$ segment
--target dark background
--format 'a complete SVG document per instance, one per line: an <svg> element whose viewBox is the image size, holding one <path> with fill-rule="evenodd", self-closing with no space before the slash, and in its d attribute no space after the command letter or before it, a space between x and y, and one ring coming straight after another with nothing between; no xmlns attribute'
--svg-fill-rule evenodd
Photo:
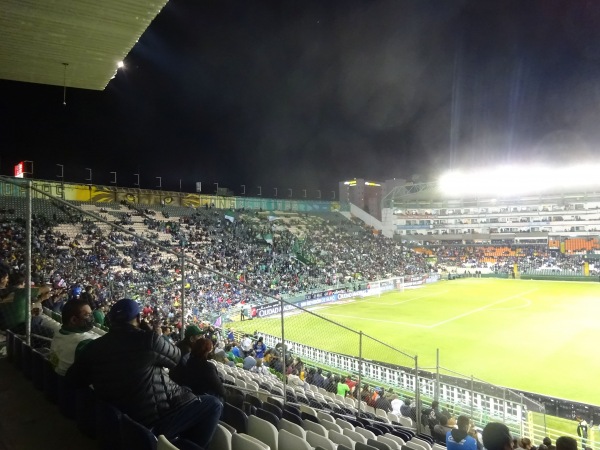
<svg viewBox="0 0 600 450"><path fill-rule="evenodd" d="M33 160L35 178L56 179L63 163L65 181L83 181L92 167L94 183L108 184L111 170L118 173L118 184L131 186L140 172L142 188L154 188L160 175L164 189L177 189L182 178L184 190L193 191L197 180L203 182L203 192L214 192L214 183L239 193L244 184L248 195L256 195L258 185L268 197L277 186L280 193L307 188L313 197L316 189L335 190L338 181L357 176L378 180L397 177L426 181L436 178L443 170L501 163L524 164L532 161L557 166L596 159L600 131L600 2L571 0L384 0L378 1L170 0L127 57L125 66L103 92L67 89L67 106L62 105L63 87L0 81L0 174L12 174L13 165L21 160Z"/></svg>

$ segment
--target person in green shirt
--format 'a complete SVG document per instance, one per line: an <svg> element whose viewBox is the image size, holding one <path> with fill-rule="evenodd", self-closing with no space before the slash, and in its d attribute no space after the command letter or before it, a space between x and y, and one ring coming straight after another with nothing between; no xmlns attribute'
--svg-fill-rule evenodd
<svg viewBox="0 0 600 450"><path fill-rule="evenodd" d="M346 397L347 393L350 392L350 387L337 377L336 376L337 382L337 394Z"/></svg>

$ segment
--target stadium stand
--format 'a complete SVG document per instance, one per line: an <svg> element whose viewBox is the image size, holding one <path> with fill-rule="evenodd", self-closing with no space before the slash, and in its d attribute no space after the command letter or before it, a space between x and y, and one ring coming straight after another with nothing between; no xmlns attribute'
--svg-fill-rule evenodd
<svg viewBox="0 0 600 450"><path fill-rule="evenodd" d="M183 247L196 262L251 285L273 296L286 296L347 284L354 285L395 275L427 274L448 263L491 267L496 272L508 271L516 262L535 271L551 264L564 270L572 270L582 264L582 255L555 254L540 246L518 247L444 247L408 249L352 221L323 215L283 213L274 218L256 211L237 211L234 220L226 218L228 211L211 208L152 207L124 202L120 204L77 204L84 211L90 211L134 233L137 237L104 223L86 219L82 212L51 201L34 199L32 279L39 284L50 279L56 289L40 313L46 333L57 331L56 316L70 286L89 287L95 309L104 310L117 299L125 296L139 299L144 305L144 316L153 325L173 330L184 327L188 322L226 313L241 303L262 301L249 291L235 288L225 279L203 277L201 271L190 271L189 303L190 317L181 317L177 290L181 285L177 275L178 261L168 249L176 251ZM275 357L265 372L250 372L239 367L242 360L229 353L239 339L229 340L217 329L207 326L204 331L226 355L216 366L225 383L229 384L224 420L235 432L223 425L218 434L219 448L234 448L243 443L232 435L246 435L270 441L270 446L303 446L286 433L305 438L310 431L310 443L327 449L337 444L376 443L421 446L428 428L416 429L411 417L400 417L359 400L337 397L317 386L291 388L280 381L289 361L279 366ZM61 405L68 397L45 359L44 335L30 347L15 333L7 331L7 357L51 399ZM25 212L22 203L11 197L0 197L0 207L6 210L0 229L0 258L12 272L23 271L25 233L23 220ZM76 403L87 406L81 410L96 411L94 419L78 413L79 429L90 430L89 424L110 416L122 429L119 444L127 447L156 448L160 438L108 406L91 407L95 399L86 391L76 393ZM594 240L569 242L568 249L594 249ZM437 267L428 262L427 256L437 256ZM188 443L180 441L171 443L184 449ZM165 338L176 340L177 336L164 331ZM377 391L371 390L365 400L371 399ZM64 405L59 409L65 414L71 410ZM162 247L153 246L148 240L162 243ZM279 430L277 436L266 423ZM94 437L101 443L97 430Z"/></svg>

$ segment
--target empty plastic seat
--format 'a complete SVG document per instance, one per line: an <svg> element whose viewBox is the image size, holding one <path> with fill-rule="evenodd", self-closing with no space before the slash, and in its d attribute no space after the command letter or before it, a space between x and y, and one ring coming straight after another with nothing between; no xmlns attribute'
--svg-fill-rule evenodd
<svg viewBox="0 0 600 450"><path fill-rule="evenodd" d="M387 444L391 449L392 450L400 450L401 445L397 442L389 437L390 436L383 435L381 436L377 436L377 441Z"/></svg>
<svg viewBox="0 0 600 450"><path fill-rule="evenodd" d="M331 429L328 434L328 437L333 443L338 444L338 450L340 447L340 445L344 446L350 449L354 449L354 442L351 438Z"/></svg>
<svg viewBox="0 0 600 450"><path fill-rule="evenodd" d="M294 423L301 427L302 425L302 419L299 414L297 415L289 411L285 410L284 410L282 414L282 418Z"/></svg>
<svg viewBox="0 0 600 450"><path fill-rule="evenodd" d="M313 432L314 431L307 431L306 436L306 441L313 447L319 447L326 450L336 450L337 446L326 437Z"/></svg>
<svg viewBox="0 0 600 450"><path fill-rule="evenodd" d="M278 430L273 424L256 416L250 416L248 419L248 434L269 446L271 450L278 450Z"/></svg>
<svg viewBox="0 0 600 450"><path fill-rule="evenodd" d="M427 441L420 437L416 436L412 438L411 441L412 442L422 445L426 450L432 450L431 445L431 443Z"/></svg>
<svg viewBox="0 0 600 450"><path fill-rule="evenodd" d="M409 440L411 441L407 441L405 445L410 448L414 450L426 450L426 449L422 444Z"/></svg>
<svg viewBox="0 0 600 450"><path fill-rule="evenodd" d="M246 392L245 401L251 404L257 408L259 408L263 406L263 401L255 395Z"/></svg>
<svg viewBox="0 0 600 450"><path fill-rule="evenodd" d="M341 427L343 429L347 429L354 430L354 425L343 419L337 418L335 418L335 423Z"/></svg>
<svg viewBox="0 0 600 450"><path fill-rule="evenodd" d="M284 429L279 431L278 440L278 448L288 450L312 450L312 448L308 442L303 438L297 436Z"/></svg>
<svg viewBox="0 0 600 450"><path fill-rule="evenodd" d="M279 423L280 419L272 413L264 409L258 408L256 412L256 416L262 419L267 421L272 424L277 428L279 428Z"/></svg>
<svg viewBox="0 0 600 450"><path fill-rule="evenodd" d="M294 434L303 439L304 439L306 435L306 431L299 425L295 423L291 422L284 418L280 420L279 425L279 430L286 430L289 432Z"/></svg>
<svg viewBox="0 0 600 450"><path fill-rule="evenodd" d="M267 450L270 448L268 446L257 439L250 436L246 434L237 434L232 435L232 450Z"/></svg>
<svg viewBox="0 0 600 450"><path fill-rule="evenodd" d="M368 439L367 441L367 445L377 448L379 450L392 450L390 446L383 442L379 441L375 439Z"/></svg>
<svg viewBox="0 0 600 450"><path fill-rule="evenodd" d="M219 422L216 429L212 439L207 450L232 450L232 434L235 433L235 429L233 432L225 426Z"/></svg>
<svg viewBox="0 0 600 450"><path fill-rule="evenodd" d="M347 436L355 442L360 442L365 443L367 442L367 438L361 434L354 430L346 429L344 429L343 432L344 435Z"/></svg>
<svg viewBox="0 0 600 450"><path fill-rule="evenodd" d="M366 429L367 428L356 428L355 431L360 434L364 436L367 439L376 439L376 435L371 431Z"/></svg>
<svg viewBox="0 0 600 450"><path fill-rule="evenodd" d="M405 445L405 441L401 438L391 433L388 433L384 435L385 437L394 441L400 446Z"/></svg>
<svg viewBox="0 0 600 450"><path fill-rule="evenodd" d="M236 429L237 433L247 433L247 416L241 409L234 406L226 402L224 406L222 420Z"/></svg>
<svg viewBox="0 0 600 450"><path fill-rule="evenodd" d="M157 450L180 450L176 446L169 442L167 438L163 435L159 435L161 436L158 436L157 446Z"/></svg>
<svg viewBox="0 0 600 450"><path fill-rule="evenodd" d="M326 437L328 436L328 432L327 429L320 424L309 420L303 420L303 428L307 431L311 431L320 435Z"/></svg>
<svg viewBox="0 0 600 450"><path fill-rule="evenodd" d="M342 434L343 429L338 425L336 423L323 420L321 423L328 431L335 431Z"/></svg>
<svg viewBox="0 0 600 450"><path fill-rule="evenodd" d="M270 412L276 416L280 419L282 418L283 410L276 405L268 401L263 403L262 408L263 409Z"/></svg>
<svg viewBox="0 0 600 450"><path fill-rule="evenodd" d="M321 411L317 411L317 416L322 422L323 420L328 421L334 423L335 421L334 417L331 415L327 413Z"/></svg>

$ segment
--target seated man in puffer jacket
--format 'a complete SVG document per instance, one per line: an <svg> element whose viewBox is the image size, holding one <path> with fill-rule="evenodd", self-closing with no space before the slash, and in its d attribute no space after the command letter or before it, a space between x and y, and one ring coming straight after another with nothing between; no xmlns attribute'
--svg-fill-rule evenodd
<svg viewBox="0 0 600 450"><path fill-rule="evenodd" d="M203 447L207 447L216 428L223 407L217 398L210 396L196 396L188 388L182 387L171 380L165 370L175 367L181 358L179 349L154 332L140 329L140 311L137 303L129 299L121 299L113 306L108 315L111 325L109 333L91 342L78 354L74 363L65 374L67 382L78 387L93 385L96 396L113 405L136 421L153 430L156 435L163 434L169 441L179 436L190 440Z"/></svg>

